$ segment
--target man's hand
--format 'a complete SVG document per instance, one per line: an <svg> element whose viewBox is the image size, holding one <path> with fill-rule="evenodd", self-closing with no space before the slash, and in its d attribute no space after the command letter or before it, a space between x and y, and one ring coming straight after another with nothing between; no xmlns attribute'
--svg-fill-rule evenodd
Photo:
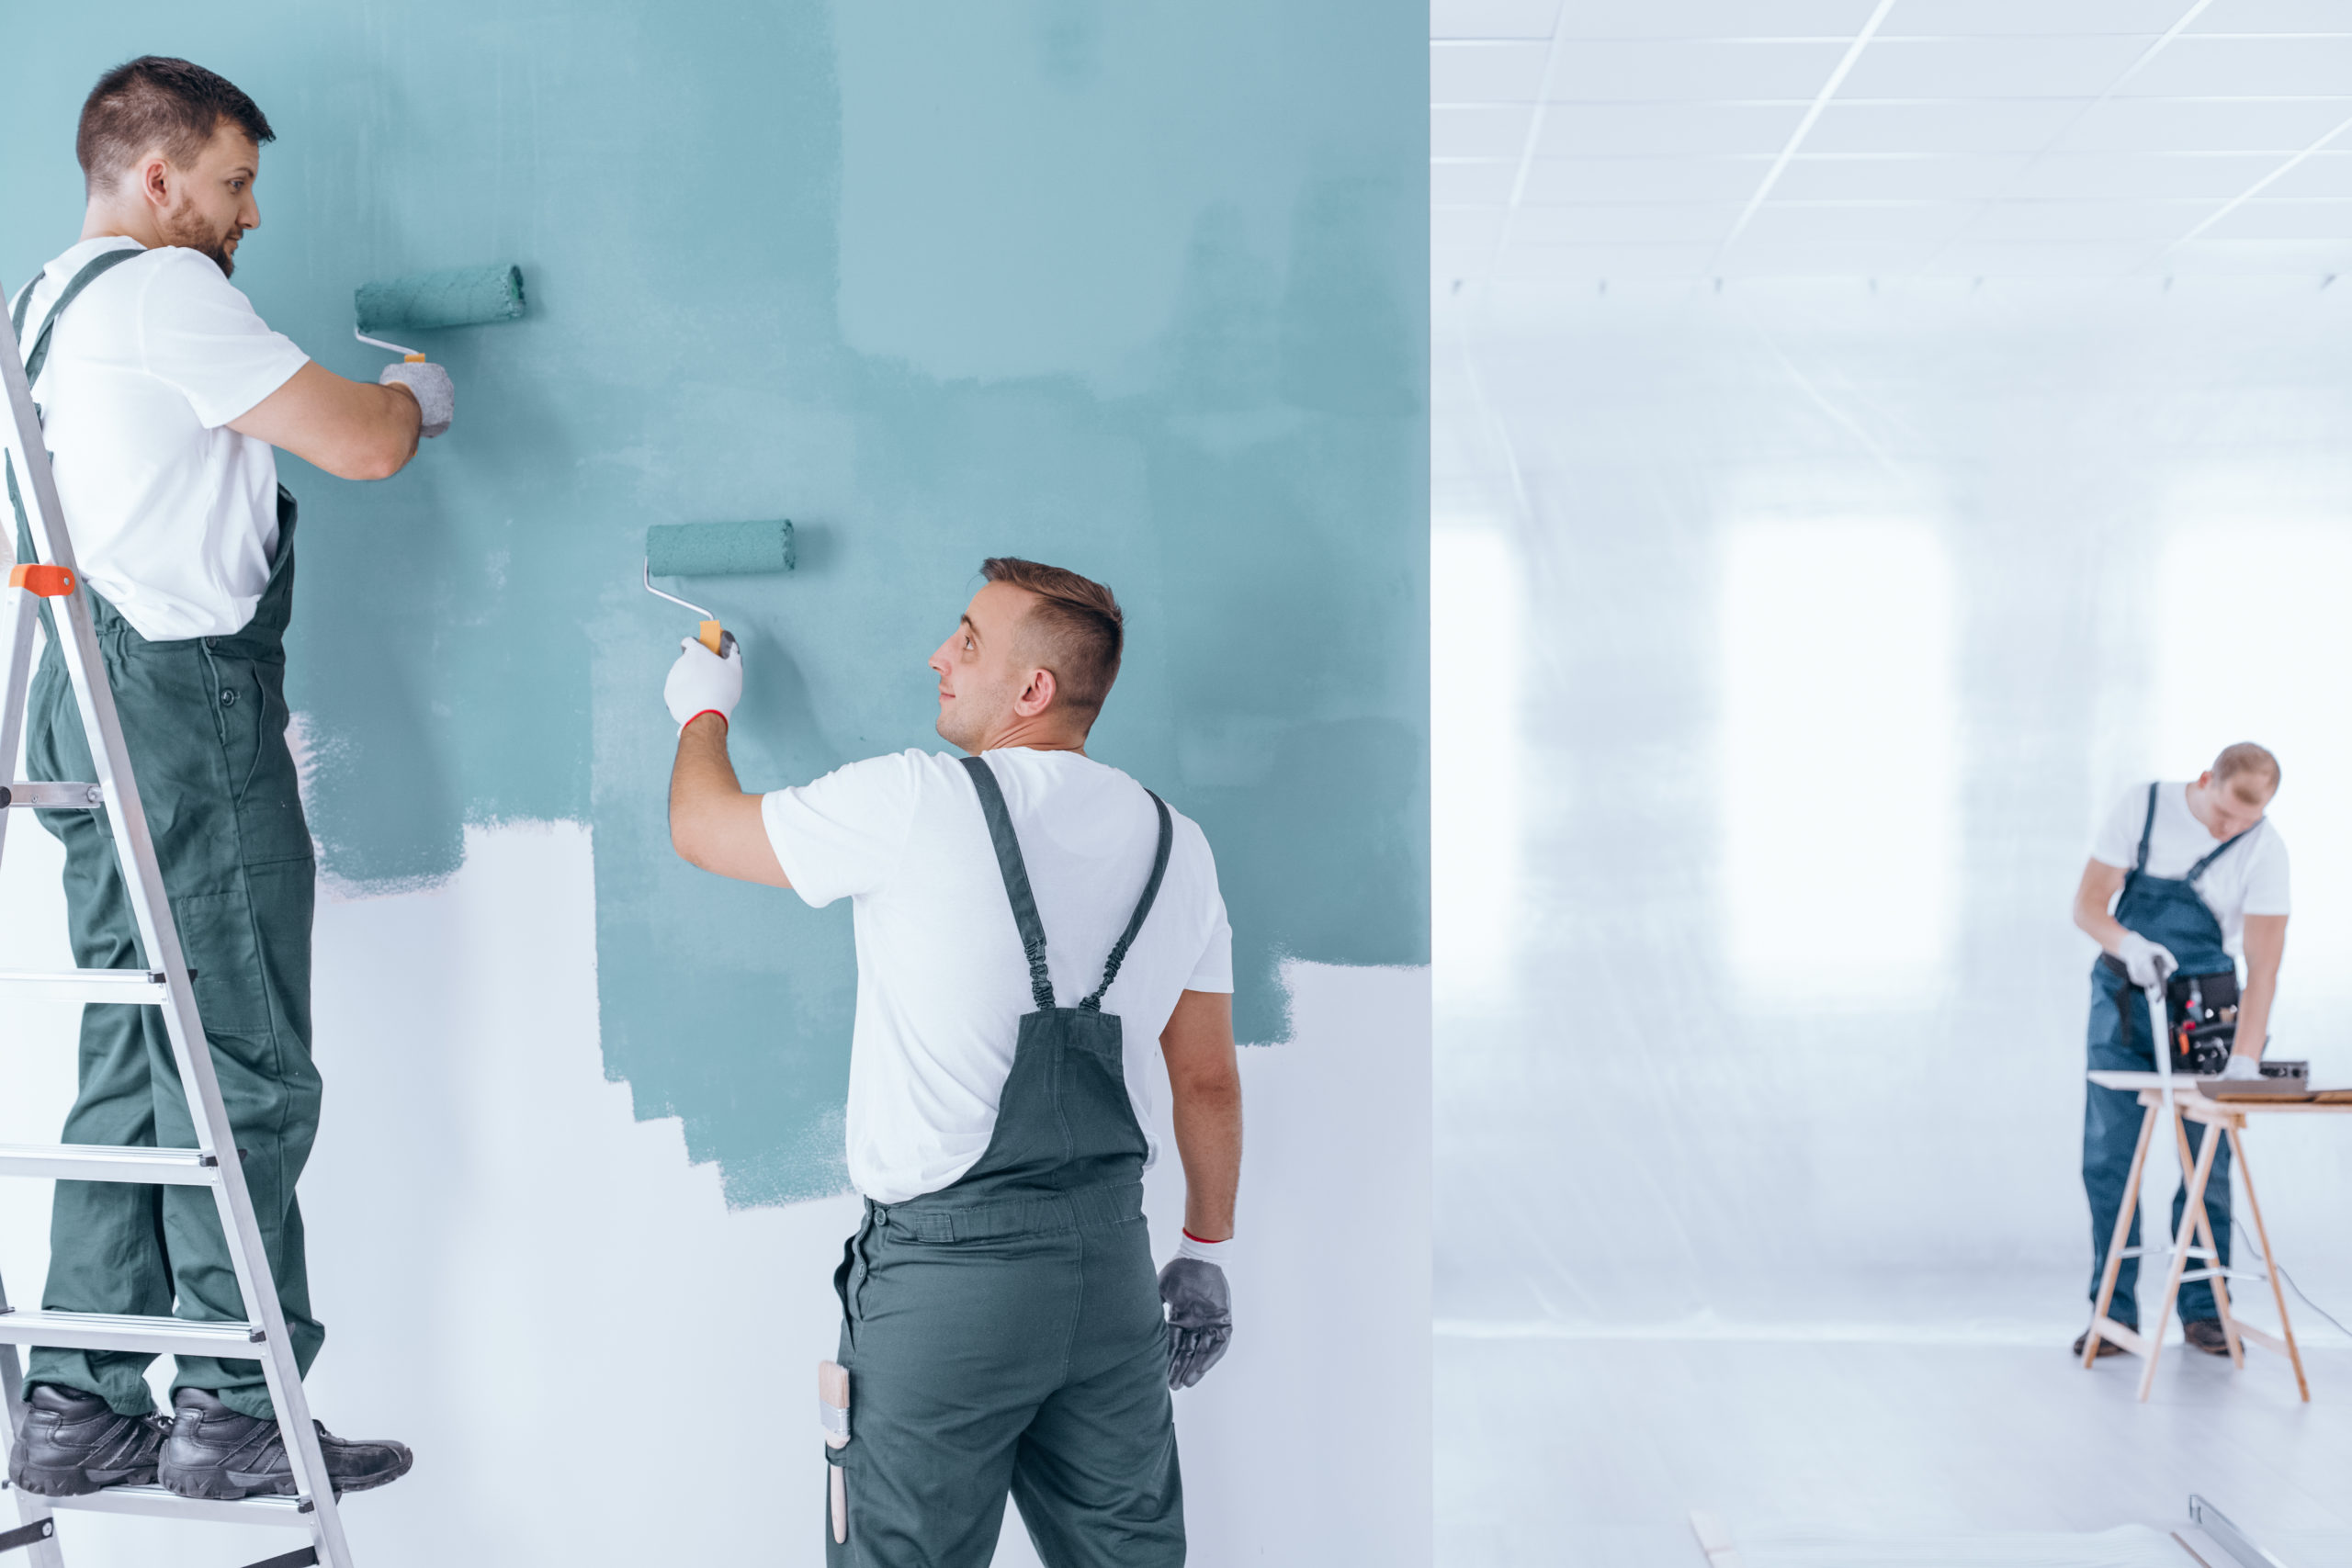
<svg viewBox="0 0 2352 1568"><path fill-rule="evenodd" d="M1229 1287L1224 1270L1215 1263L1180 1255L1160 1270L1159 1283L1161 1298L1169 1312L1169 1388L1191 1388L1224 1356L1232 1334L1232 1314Z"/></svg>
<svg viewBox="0 0 2352 1568"><path fill-rule="evenodd" d="M2143 988L2160 984L2178 967L2177 958L2166 949L2126 927L2114 950L2117 957L2122 961L2132 984Z"/></svg>
<svg viewBox="0 0 2352 1568"><path fill-rule="evenodd" d="M414 398L419 406L422 423L420 434L424 438L437 437L450 427L454 412L454 386L445 367L434 363L401 361L387 366L379 376L379 385L402 387Z"/></svg>
<svg viewBox="0 0 2352 1568"><path fill-rule="evenodd" d="M2233 1053L2220 1076L2223 1080L2237 1081L2258 1079L2262 1077L2258 1057Z"/></svg>
<svg viewBox="0 0 2352 1568"><path fill-rule="evenodd" d="M731 713L742 693L743 671L740 643L730 647L724 660L694 638L686 638L665 682L664 698L673 717L683 728L701 713L714 712L731 723Z"/></svg>

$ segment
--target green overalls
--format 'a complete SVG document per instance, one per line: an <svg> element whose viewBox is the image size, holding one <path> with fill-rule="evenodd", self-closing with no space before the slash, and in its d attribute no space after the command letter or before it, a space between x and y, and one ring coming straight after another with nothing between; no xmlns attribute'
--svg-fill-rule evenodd
<svg viewBox="0 0 2352 1568"><path fill-rule="evenodd" d="M829 1457L846 1472L847 1542L826 1538L829 1568L985 1568L994 1554L1009 1490L1047 1568L1176 1568L1185 1558L1181 1485L1168 1381L1168 1342L1142 1205L1141 1171L1147 1146L1125 1089L1120 1020L1099 1008L1156 897L1170 855L1172 820L1159 797L1159 850L1144 893L1095 992L1074 1009L1057 1008L1046 962L1046 942L1002 793L984 759L967 758L1025 951L1036 1010L1023 1017L990 1141L978 1163L949 1188L896 1205L869 1202L834 1280L845 1312L838 1359L851 1373L850 1442Z"/></svg>
<svg viewBox="0 0 2352 1568"><path fill-rule="evenodd" d="M249 624L232 636L156 642L142 637L94 590L88 595L99 645L246 1179L298 1363L307 1371L324 1337L310 1308L296 1183L317 1134L322 1083L311 1058L310 976L314 858L287 736L283 637L292 604L295 501L281 486L277 500L279 539L267 586ZM218 1321L247 1318L211 1191L202 1187L57 1182L44 1308ZM84 1009L77 1098L63 1128L63 1143L193 1147L197 1140L159 1008L114 1004ZM147 967L104 811L40 811L40 823L66 846L64 886L75 964L102 970ZM94 764L46 604L47 645L30 688L27 771L34 781L90 780ZM26 1379L96 1393L130 1416L153 1408L143 1373L150 1353L35 1348ZM275 1416L258 1361L180 1356L174 1385L214 1391L233 1411L265 1420ZM97 273L142 253L117 250L93 259L62 293L28 358L28 376L39 376L57 316ZM14 473L20 561L35 558Z"/></svg>

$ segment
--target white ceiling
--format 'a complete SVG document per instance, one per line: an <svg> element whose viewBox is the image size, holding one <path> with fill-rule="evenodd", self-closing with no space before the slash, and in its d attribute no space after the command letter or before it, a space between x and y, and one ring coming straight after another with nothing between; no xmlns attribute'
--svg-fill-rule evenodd
<svg viewBox="0 0 2352 1568"><path fill-rule="evenodd" d="M2213 273L2324 277L2352 267L2352 0L1432 0L1432 239L1435 278L1592 286L1611 278L1797 276L2152 276Z"/></svg>

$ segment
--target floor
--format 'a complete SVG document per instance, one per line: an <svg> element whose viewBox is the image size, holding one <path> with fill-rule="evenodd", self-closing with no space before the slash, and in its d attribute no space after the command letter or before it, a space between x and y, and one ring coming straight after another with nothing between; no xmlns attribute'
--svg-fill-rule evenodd
<svg viewBox="0 0 2352 1568"><path fill-rule="evenodd" d="M2242 1373L2223 1360L2167 1351L2150 1404L2134 1402L2137 1360L2112 1358L2087 1373L2053 1346L1611 1338L1480 1338L1453 1334L1436 1340L1439 1562L1444 1568L1577 1563L1581 1568L1706 1568L1689 1518L1694 1508L1713 1513L1748 1565L2165 1563L2190 1568L2166 1533L2190 1530L2185 1499L2197 1492L2293 1568L2352 1568L2352 1349L2314 1350L2309 1358L2313 1404L2299 1406L2286 1363L2254 1352Z"/></svg>

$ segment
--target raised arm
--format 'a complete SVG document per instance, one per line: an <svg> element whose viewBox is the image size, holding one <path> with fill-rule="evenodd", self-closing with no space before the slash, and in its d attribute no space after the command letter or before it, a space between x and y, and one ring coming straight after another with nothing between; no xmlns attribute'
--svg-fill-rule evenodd
<svg viewBox="0 0 2352 1568"><path fill-rule="evenodd" d="M1175 1137L1186 1179L1186 1230L1203 1241L1218 1242L1232 1237L1242 1148L1242 1105L1228 993L1184 990L1160 1038L1170 1077Z"/></svg>
<svg viewBox="0 0 2352 1568"><path fill-rule="evenodd" d="M790 886L765 829L760 796L742 792L727 750L728 719L716 710L701 712L690 719L680 734L670 792L670 826L673 848L681 857L700 868L728 877L781 887Z"/></svg>
<svg viewBox="0 0 2352 1568"><path fill-rule="evenodd" d="M338 478L367 480L386 479L398 472L414 456L423 426L423 410L416 395L404 386L364 384L340 377L311 361L259 403L229 424L232 429L291 453Z"/></svg>

